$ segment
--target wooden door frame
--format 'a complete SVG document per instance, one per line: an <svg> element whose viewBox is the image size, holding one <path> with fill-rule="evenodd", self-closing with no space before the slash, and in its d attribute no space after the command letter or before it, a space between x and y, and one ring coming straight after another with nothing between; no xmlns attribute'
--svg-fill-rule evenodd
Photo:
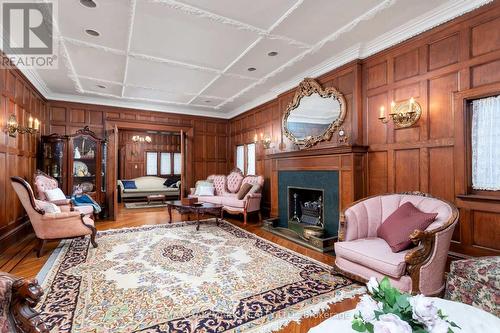
<svg viewBox="0 0 500 333"><path fill-rule="evenodd" d="M186 164L185 166L186 182L181 184L181 193L188 193L187 189L191 187L194 175L192 168L194 157L194 149L191 148L194 142L194 130L193 126L183 126L167 125L155 123L151 123L117 120L105 120L105 132L114 131L115 125L118 131L122 130L157 131L184 132L186 143L188 147L186 155L182 157ZM113 200L113 207L117 207L116 183L117 185L117 171L118 167L117 160L118 156L113 156L115 157L109 160L113 163L107 164L107 179L110 179L109 183L114 195L108 195L107 198ZM118 150L113 147L107 146L108 152L117 155ZM110 220L115 220L116 218L114 212L110 212ZM116 142L116 148L118 147L118 142ZM110 172L111 169L115 172Z"/></svg>

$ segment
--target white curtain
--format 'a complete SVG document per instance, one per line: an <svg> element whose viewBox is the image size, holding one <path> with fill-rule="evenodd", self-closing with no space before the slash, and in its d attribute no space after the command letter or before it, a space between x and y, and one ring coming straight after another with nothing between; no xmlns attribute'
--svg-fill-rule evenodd
<svg viewBox="0 0 500 333"><path fill-rule="evenodd" d="M179 175L182 173L182 157L181 153L174 153L174 174Z"/></svg>
<svg viewBox="0 0 500 333"><path fill-rule="evenodd" d="M500 96L474 100L472 104L473 108L472 115L472 185L474 189L483 190L500 190Z"/></svg>
<svg viewBox="0 0 500 333"><path fill-rule="evenodd" d="M146 175L152 175L156 176L158 172L158 165L157 160L158 162L158 156L157 152L147 152L146 155Z"/></svg>
<svg viewBox="0 0 500 333"><path fill-rule="evenodd" d="M167 153L162 152L160 155L160 174L163 175L167 175L171 174L171 153L167 152Z"/></svg>
<svg viewBox="0 0 500 333"><path fill-rule="evenodd" d="M247 145L247 174L250 175L255 175L256 163L256 159L255 144L253 143Z"/></svg>
<svg viewBox="0 0 500 333"><path fill-rule="evenodd" d="M245 150L243 145L240 145L236 147L236 167L240 169L243 173L245 172L244 159L244 150Z"/></svg>

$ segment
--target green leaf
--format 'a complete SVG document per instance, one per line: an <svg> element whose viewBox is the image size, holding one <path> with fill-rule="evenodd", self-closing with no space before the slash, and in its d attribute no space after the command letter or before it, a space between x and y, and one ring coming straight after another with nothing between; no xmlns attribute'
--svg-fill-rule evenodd
<svg viewBox="0 0 500 333"><path fill-rule="evenodd" d="M455 327L460 329L462 328L455 323L450 321L446 321L453 327Z"/></svg>
<svg viewBox="0 0 500 333"><path fill-rule="evenodd" d="M389 279L385 276L380 282L379 285L379 289L383 291L384 291L384 293L388 290L392 288L390 284L390 283Z"/></svg>
<svg viewBox="0 0 500 333"><path fill-rule="evenodd" d="M363 321L359 320L354 320L352 323L352 329L358 332L366 332L366 327Z"/></svg>
<svg viewBox="0 0 500 333"><path fill-rule="evenodd" d="M370 323L366 323L365 325L368 332L370 333L374 333L374 325Z"/></svg>
<svg viewBox="0 0 500 333"><path fill-rule="evenodd" d="M401 294L396 297L396 303L400 308L404 309L408 307L410 305L408 300L408 296L403 294L402 296Z"/></svg>

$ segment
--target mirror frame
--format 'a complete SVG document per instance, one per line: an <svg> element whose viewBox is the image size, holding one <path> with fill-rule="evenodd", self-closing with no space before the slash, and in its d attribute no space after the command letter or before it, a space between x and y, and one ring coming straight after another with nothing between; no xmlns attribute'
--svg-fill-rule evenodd
<svg viewBox="0 0 500 333"><path fill-rule="evenodd" d="M346 101L342 93L334 87L328 87L323 89L321 85L318 82L311 78L305 78L299 85L292 100L288 105L282 120L282 129L285 135L294 143L305 148L308 148L313 146L320 142L330 140L333 134L343 123L346 115ZM315 136L309 136L305 138L297 138L287 129L287 124L291 111L299 107L301 99L306 96L310 96L315 93L319 94L323 98L332 98L338 101L340 105L340 113L337 119L330 124L323 134Z"/></svg>

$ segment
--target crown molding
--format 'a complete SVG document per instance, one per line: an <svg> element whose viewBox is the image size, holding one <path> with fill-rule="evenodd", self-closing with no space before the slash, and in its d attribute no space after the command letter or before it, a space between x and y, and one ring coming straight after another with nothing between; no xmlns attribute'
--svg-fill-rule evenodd
<svg viewBox="0 0 500 333"><path fill-rule="evenodd" d="M228 114L228 118L233 118L247 111L275 98L280 94L295 87L306 77L316 77L333 70L351 61L358 59L363 59L368 57L411 38L435 27L467 13L487 4L494 0L465 0L455 1L451 0L429 12L414 19L364 44L359 44L336 55L316 66L294 77L288 81L275 87L271 88L269 93L264 94L253 100L240 106Z"/></svg>
<svg viewBox="0 0 500 333"><path fill-rule="evenodd" d="M61 101L79 103L99 105L132 109L136 109L148 111L154 111L166 113L172 113L195 116L203 116L217 118L227 119L227 114L221 112L197 109L195 108L190 108L177 105L168 105L164 104L129 100L122 100L113 95L116 100L113 100L109 98L85 96L80 96L69 94L65 94L53 93L46 97L48 100L55 101Z"/></svg>

